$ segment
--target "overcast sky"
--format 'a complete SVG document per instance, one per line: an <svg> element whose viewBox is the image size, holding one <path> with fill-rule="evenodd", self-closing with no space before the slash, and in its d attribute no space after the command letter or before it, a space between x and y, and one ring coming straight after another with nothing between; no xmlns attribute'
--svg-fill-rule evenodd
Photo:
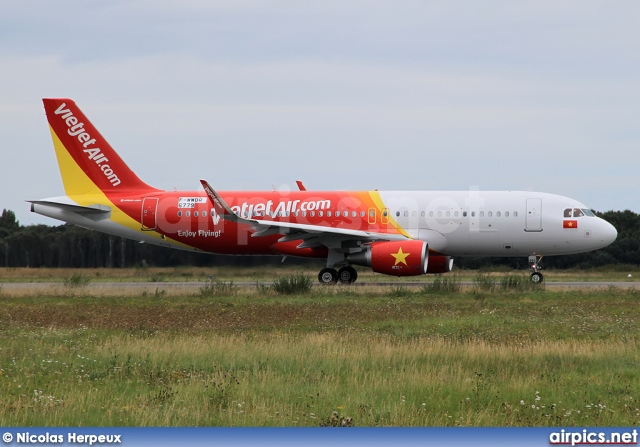
<svg viewBox="0 0 640 447"><path fill-rule="evenodd" d="M567 195L599 211L629 209L640 213L640 31L640 4L637 0L603 1L349 1L190 1L136 0L93 2L89 1L4 1L0 18L0 132L3 156L0 165L0 207L14 210L21 224L44 223L52 225L59 222L29 212L27 200L64 195L41 97L71 97L143 181L162 189L200 189L199 178L205 178L218 190L295 188L295 180L302 179L309 189L464 190L533 190Z"/></svg>

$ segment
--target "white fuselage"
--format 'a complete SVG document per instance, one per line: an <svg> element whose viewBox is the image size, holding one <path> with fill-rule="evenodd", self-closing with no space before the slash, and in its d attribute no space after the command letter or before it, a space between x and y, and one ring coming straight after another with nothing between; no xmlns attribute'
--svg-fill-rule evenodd
<svg viewBox="0 0 640 447"><path fill-rule="evenodd" d="M525 256L530 254L547 255L558 255L584 252L604 247L615 240L617 232L611 224L595 216L565 217L565 210L588 210L585 205L571 198L546 193L517 191L470 191L397 192L380 192L381 197L388 207L393 218L414 238L428 241L430 249L452 256ZM577 221L577 227L565 228L564 221Z"/></svg>

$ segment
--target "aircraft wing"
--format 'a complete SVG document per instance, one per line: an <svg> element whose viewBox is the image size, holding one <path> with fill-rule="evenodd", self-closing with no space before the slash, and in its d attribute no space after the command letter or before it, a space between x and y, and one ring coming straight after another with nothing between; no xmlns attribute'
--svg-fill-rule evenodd
<svg viewBox="0 0 640 447"><path fill-rule="evenodd" d="M358 240L367 242L382 241L396 241L409 240L409 238L401 234L372 232L360 230L339 228L327 226L313 225L290 222L283 222L244 218L237 215L211 186L205 180L201 180L204 189L212 203L216 213L226 220L250 225L256 230L251 237L259 237L277 234L285 235L278 242L285 242L293 240L305 240L298 248L322 245L330 245L337 240Z"/></svg>

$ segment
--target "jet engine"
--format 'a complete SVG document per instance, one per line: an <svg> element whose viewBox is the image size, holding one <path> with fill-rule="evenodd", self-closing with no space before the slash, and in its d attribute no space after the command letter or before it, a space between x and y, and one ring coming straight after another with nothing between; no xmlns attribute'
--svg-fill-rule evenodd
<svg viewBox="0 0 640 447"><path fill-rule="evenodd" d="M357 253L348 255L347 260L353 264L367 266L372 268L374 272L395 276L415 276L427 273L429 261L428 246L426 242L418 240L409 240L407 241L374 242L367 250Z"/></svg>

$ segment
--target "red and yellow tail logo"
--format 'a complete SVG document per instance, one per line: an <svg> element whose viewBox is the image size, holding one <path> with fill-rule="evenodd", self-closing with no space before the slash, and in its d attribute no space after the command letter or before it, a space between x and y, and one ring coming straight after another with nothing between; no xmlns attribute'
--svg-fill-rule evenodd
<svg viewBox="0 0 640 447"><path fill-rule="evenodd" d="M74 101L67 99L43 99L46 113L65 189L67 195L93 194L101 191L105 193L118 192L129 190L153 190L150 186L140 180L132 170L127 166L76 105Z"/></svg>

